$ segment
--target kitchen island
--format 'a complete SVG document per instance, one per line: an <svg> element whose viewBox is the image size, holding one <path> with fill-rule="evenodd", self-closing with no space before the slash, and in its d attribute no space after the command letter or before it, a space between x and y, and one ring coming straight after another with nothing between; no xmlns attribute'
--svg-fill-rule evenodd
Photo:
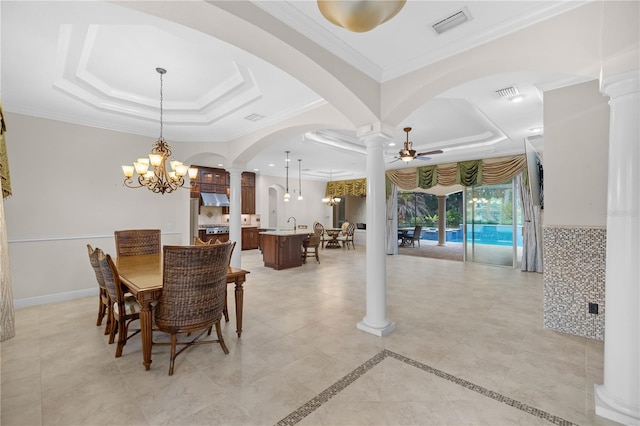
<svg viewBox="0 0 640 426"><path fill-rule="evenodd" d="M302 248L303 240L308 237L309 232L298 232L291 230L271 230L260 233L264 265L272 268L278 270L301 266L302 264Z"/></svg>

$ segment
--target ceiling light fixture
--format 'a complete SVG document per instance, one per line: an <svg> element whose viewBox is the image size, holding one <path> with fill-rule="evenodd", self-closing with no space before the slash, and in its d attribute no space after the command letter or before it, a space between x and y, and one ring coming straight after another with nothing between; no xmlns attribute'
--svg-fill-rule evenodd
<svg viewBox="0 0 640 426"><path fill-rule="evenodd" d="M138 188L145 187L155 193L170 193L184 185L185 181L184 177L188 174L191 181L197 177L198 169L190 167L177 160L171 160L172 153L170 147L163 137L163 76L167 71L162 68L155 68L160 75L160 135L153 146L148 158L140 158L131 165L123 165L122 168L124 175L124 185L130 188ZM138 173L138 186L132 185L134 170ZM169 159L172 172L167 170L166 163Z"/></svg>
<svg viewBox="0 0 640 426"><path fill-rule="evenodd" d="M285 202L289 202L290 200L290 196L288 184L289 182L289 155L290 151L285 151L286 155L285 166L286 172L286 187L284 196L284 200Z"/></svg>
<svg viewBox="0 0 640 426"><path fill-rule="evenodd" d="M407 163L415 159L416 155L416 151L412 149L412 143L409 139L409 132L411 131L411 127L407 127L403 129L406 133L406 140L404 143L404 147L399 152L399 158L403 161Z"/></svg>
<svg viewBox="0 0 640 426"><path fill-rule="evenodd" d="M303 200L303 198L301 188L301 159L298 159L299 169L299 194L297 198L299 200Z"/></svg>
<svg viewBox="0 0 640 426"><path fill-rule="evenodd" d="M327 205L330 206L334 206L340 203L342 198L336 197L332 194L323 198L322 197L322 202ZM330 172L330 184L332 181L332 169Z"/></svg>
<svg viewBox="0 0 640 426"><path fill-rule="evenodd" d="M371 30L394 17L405 5L406 0L317 0L317 4L321 13L329 22L354 32L366 32Z"/></svg>

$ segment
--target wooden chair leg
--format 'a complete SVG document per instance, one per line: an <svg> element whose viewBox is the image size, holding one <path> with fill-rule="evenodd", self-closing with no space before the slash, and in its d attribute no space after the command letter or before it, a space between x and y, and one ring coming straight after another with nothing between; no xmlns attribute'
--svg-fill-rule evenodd
<svg viewBox="0 0 640 426"><path fill-rule="evenodd" d="M123 319L119 319L118 324L118 339L115 358L120 357L122 354L123 349L126 343L127 335L127 327L126 323Z"/></svg>
<svg viewBox="0 0 640 426"><path fill-rule="evenodd" d="M102 291L100 291L99 297L98 299L99 303L98 318L97 316L96 326L101 326L102 324L103 319L105 315L105 306L102 299Z"/></svg>
<svg viewBox="0 0 640 426"><path fill-rule="evenodd" d="M223 314L225 318L225 322L229 322L229 316L227 302L227 292L225 287L224 305L223 310Z"/></svg>
<svg viewBox="0 0 640 426"><path fill-rule="evenodd" d="M217 337L221 347L224 353L227 354L229 353L228 349L224 341L221 330L220 322L218 320L215 325L216 327Z"/></svg>
<svg viewBox="0 0 640 426"><path fill-rule="evenodd" d="M170 359L169 376L173 375L174 369L174 365L176 356L177 336L174 332L171 335L171 352Z"/></svg>

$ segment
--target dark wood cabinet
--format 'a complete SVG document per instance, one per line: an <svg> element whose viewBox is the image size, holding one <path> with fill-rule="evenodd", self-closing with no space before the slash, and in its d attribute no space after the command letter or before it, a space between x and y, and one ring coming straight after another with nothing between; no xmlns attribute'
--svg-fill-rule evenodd
<svg viewBox="0 0 640 426"><path fill-rule="evenodd" d="M259 232L257 227L242 227L242 250L246 250L257 249L259 246Z"/></svg>
<svg viewBox="0 0 640 426"><path fill-rule="evenodd" d="M241 176L241 214L255 214L256 209L255 206L255 173L251 172L243 172Z"/></svg>
<svg viewBox="0 0 640 426"><path fill-rule="evenodd" d="M223 169L213 168L198 166L193 166L198 168L198 175L196 179L191 182L190 198L200 198L200 193L225 193L230 199L230 176L228 172ZM241 214L255 214L256 209L255 196L255 173L251 172L243 172L241 176ZM229 214L229 207L222 207L222 214Z"/></svg>
<svg viewBox="0 0 640 426"><path fill-rule="evenodd" d="M293 234L281 235L266 233L262 235L262 249L264 265L277 270L300 266L302 265L302 242L309 234Z"/></svg>
<svg viewBox="0 0 640 426"><path fill-rule="evenodd" d="M229 234L227 233L215 234L206 234L206 230L199 230L198 235L201 240L206 242L212 240L215 242L216 239L222 242L225 242L229 240Z"/></svg>

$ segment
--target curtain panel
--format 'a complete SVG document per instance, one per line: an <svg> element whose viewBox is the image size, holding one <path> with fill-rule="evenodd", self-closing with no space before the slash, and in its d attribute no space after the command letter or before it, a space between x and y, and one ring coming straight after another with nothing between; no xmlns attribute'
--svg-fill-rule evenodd
<svg viewBox="0 0 640 426"><path fill-rule="evenodd" d="M348 195L359 196L363 197L366 196L366 178L361 179L348 180L340 181L336 181L328 182L326 188L326 196L339 196Z"/></svg>
<svg viewBox="0 0 640 426"><path fill-rule="evenodd" d="M481 160L467 161L456 163L426 166L408 169L387 170L386 177L401 190L411 190L417 188L428 189L436 185L449 186L457 184L468 186L483 184L495 184L502 183L511 179L526 169L526 157L522 155Z"/></svg>
<svg viewBox="0 0 640 426"><path fill-rule="evenodd" d="M0 102L0 178L3 198L10 196L12 192L11 188L11 184L9 170L8 157L6 147L5 135L6 131L6 123L3 112L2 108L2 104Z"/></svg>
<svg viewBox="0 0 640 426"><path fill-rule="evenodd" d="M0 341L4 341L15 336L15 315L9 267L10 264L9 259L8 242L4 210L4 198L11 195L11 187L5 141L6 125L1 103L0 106L0 174L3 197L0 200Z"/></svg>

